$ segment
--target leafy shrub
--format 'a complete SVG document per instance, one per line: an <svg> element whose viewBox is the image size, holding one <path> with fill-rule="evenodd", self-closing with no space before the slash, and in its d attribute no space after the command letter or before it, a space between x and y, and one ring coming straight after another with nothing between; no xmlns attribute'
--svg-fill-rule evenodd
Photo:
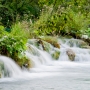
<svg viewBox="0 0 90 90"><path fill-rule="evenodd" d="M22 39L21 39L17 37L13 37L8 35L9 36L4 36L1 38L0 39L0 54L3 55L10 57L15 60L15 61L21 65L24 63L25 59L25 53L24 55L25 46Z"/></svg>
<svg viewBox="0 0 90 90"><path fill-rule="evenodd" d="M8 34L5 30L4 26L0 25L0 37L4 36L4 35Z"/></svg>
<svg viewBox="0 0 90 90"><path fill-rule="evenodd" d="M29 38L29 25L28 27L27 22L26 24L24 20L23 22L18 22L13 25L12 26L12 30L10 34L10 35L20 37L23 39L25 39Z"/></svg>
<svg viewBox="0 0 90 90"><path fill-rule="evenodd" d="M84 34L85 34L90 37L90 28L86 29Z"/></svg>
<svg viewBox="0 0 90 90"><path fill-rule="evenodd" d="M39 20L38 20L33 24L32 28L34 29L34 33L36 33L38 35L70 35L76 38L77 37L82 35L80 34L83 34L85 29L86 29L89 24L89 19L88 21L89 17L88 19L84 14L79 11L77 11L73 10L71 6L66 8L61 6L58 6L57 10L54 10L53 12L53 8L52 6L50 7L50 6L48 7L44 10L42 12L40 18L39 16Z"/></svg>

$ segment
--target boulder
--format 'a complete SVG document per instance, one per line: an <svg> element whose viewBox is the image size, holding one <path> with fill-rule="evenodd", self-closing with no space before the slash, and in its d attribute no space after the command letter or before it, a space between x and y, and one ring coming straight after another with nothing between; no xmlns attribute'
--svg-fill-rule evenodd
<svg viewBox="0 0 90 90"><path fill-rule="evenodd" d="M66 52L68 56L71 61L74 61L75 57L75 51L74 53L72 49L68 49Z"/></svg>
<svg viewBox="0 0 90 90"><path fill-rule="evenodd" d="M81 40L78 40L78 44L80 48L86 48L86 49L90 48L88 44L88 43L85 42Z"/></svg>

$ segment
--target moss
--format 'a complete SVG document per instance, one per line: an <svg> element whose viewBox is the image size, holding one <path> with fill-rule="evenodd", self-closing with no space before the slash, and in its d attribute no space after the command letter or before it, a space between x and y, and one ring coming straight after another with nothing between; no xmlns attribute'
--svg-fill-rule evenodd
<svg viewBox="0 0 90 90"><path fill-rule="evenodd" d="M58 58L59 60L60 52L61 51L55 51L52 55L53 58L57 60Z"/></svg>
<svg viewBox="0 0 90 90"><path fill-rule="evenodd" d="M28 59L23 63L23 67L24 66L29 69L31 67L31 63L29 59ZM26 65L28 66L25 66Z"/></svg>
<svg viewBox="0 0 90 90"><path fill-rule="evenodd" d="M22 59L19 58L16 60L15 61L21 68L23 65L24 64L29 60L25 57L20 58Z"/></svg>
<svg viewBox="0 0 90 90"><path fill-rule="evenodd" d="M60 48L60 43L59 45L58 41L56 37L46 36L45 37L41 37L41 39L53 45L54 47L59 48Z"/></svg>

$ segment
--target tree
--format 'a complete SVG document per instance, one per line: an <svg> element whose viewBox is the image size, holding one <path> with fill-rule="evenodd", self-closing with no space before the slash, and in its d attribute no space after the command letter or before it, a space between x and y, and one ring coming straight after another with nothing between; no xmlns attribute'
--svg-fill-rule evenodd
<svg viewBox="0 0 90 90"><path fill-rule="evenodd" d="M1 0L0 3L0 18L1 16L0 21L4 26L10 26L18 20L23 20L25 15L29 16L26 18L28 19L33 18L31 19L38 17L39 16L40 8L38 4L38 0L37 1L35 0L31 1L33 0Z"/></svg>

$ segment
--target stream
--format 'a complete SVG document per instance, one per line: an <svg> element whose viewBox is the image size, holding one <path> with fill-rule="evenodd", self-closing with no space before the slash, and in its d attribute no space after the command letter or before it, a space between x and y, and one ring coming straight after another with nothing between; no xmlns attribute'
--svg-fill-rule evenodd
<svg viewBox="0 0 90 90"><path fill-rule="evenodd" d="M59 41L61 45L60 52L60 56L58 60L53 60L50 54L45 51L44 51L41 49L36 48L34 45L31 45L38 54L39 55L35 55L35 52L34 55L28 52L26 52L26 55L30 58L31 58L33 63L33 67L28 70L24 68L22 71L17 64L11 59L7 57L3 56L0 56L0 61L2 61L3 62L5 67L6 77L2 74L2 78L0 80L0 90L90 90L90 49L80 48L79 45L76 39L75 41L74 38L72 43L69 42L72 40ZM66 53L66 51L68 48L73 50L75 53L76 54L75 59L74 61L70 61ZM10 75L9 76L9 77L6 76ZM54 48L53 46L52 48ZM8 73L10 74L7 74Z"/></svg>

